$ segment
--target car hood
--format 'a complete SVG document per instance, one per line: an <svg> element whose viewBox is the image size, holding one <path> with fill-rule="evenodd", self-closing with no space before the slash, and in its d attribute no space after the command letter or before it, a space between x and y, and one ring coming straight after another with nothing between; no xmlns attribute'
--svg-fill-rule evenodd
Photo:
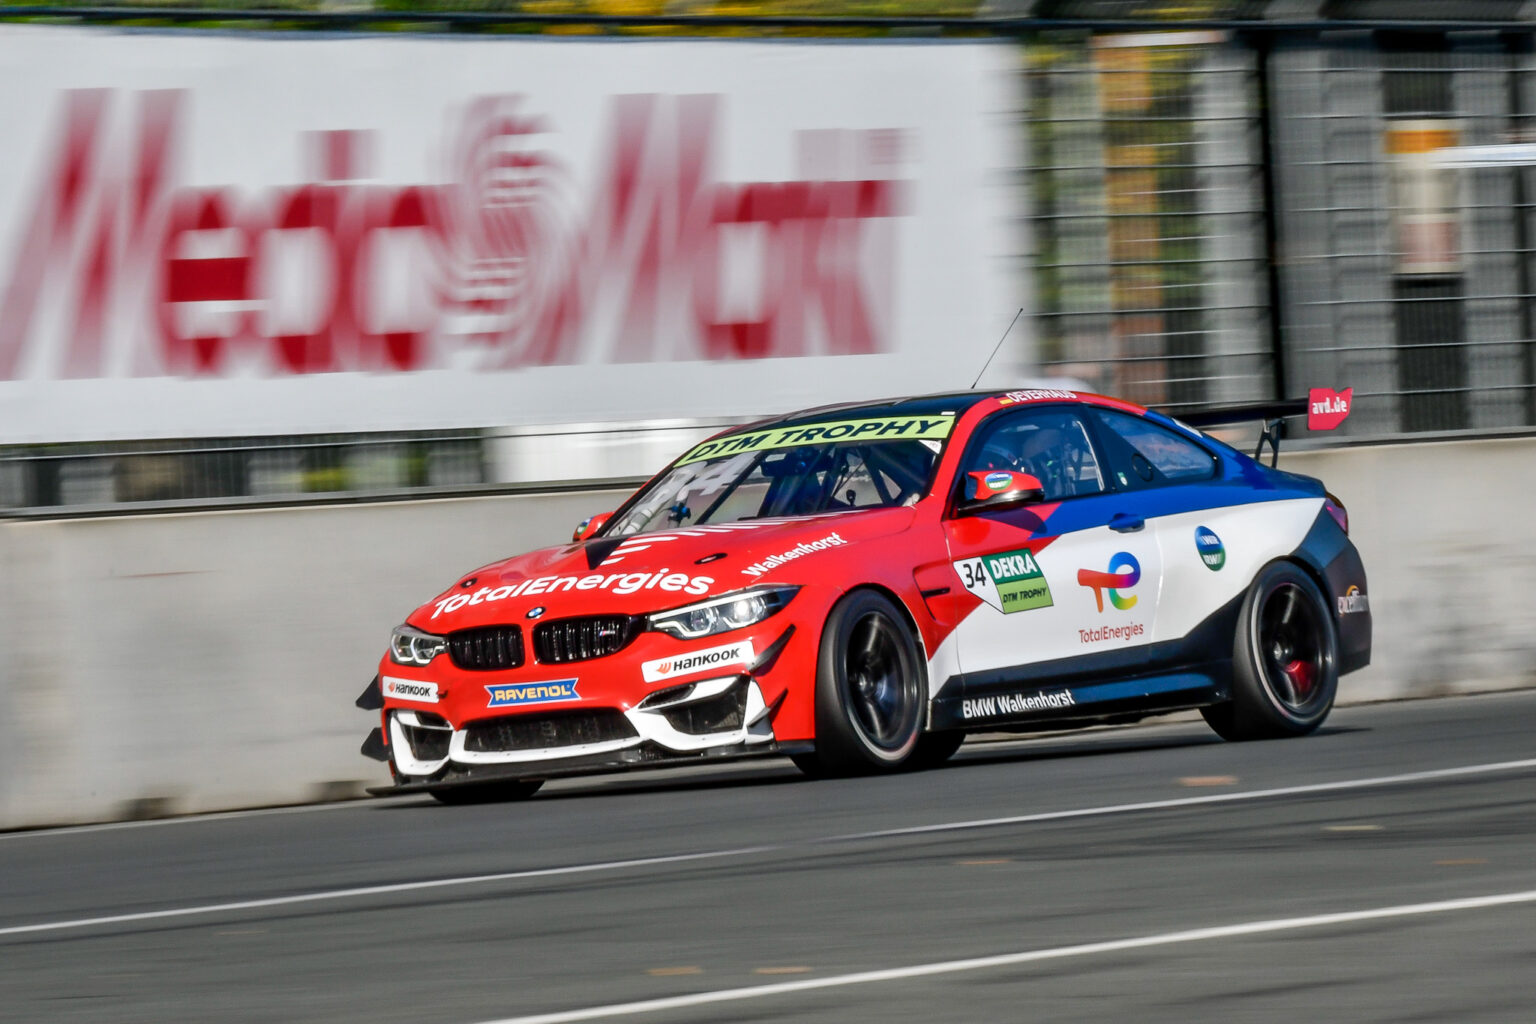
<svg viewBox="0 0 1536 1024"><path fill-rule="evenodd" d="M610 613L641 613L674 607L760 583L804 584L820 555L902 532L916 515L910 507L840 512L785 520L752 520L593 540L536 550L476 569L418 609L409 619L412 625L436 633L521 620L540 608L536 617Z"/></svg>

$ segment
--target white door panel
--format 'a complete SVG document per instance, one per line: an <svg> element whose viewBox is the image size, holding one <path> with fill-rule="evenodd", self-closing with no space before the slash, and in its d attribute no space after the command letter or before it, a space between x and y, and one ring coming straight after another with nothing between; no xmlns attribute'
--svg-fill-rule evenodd
<svg viewBox="0 0 1536 1024"><path fill-rule="evenodd" d="M1288 555L1301 545L1322 507L1323 498L1308 498L1216 508L1149 519L1148 526L1155 529L1161 554L1163 577L1163 598L1158 605L1155 633L1159 641L1183 637L1224 604L1244 593L1262 566L1275 559ZM1197 531L1204 537L1204 545L1197 541Z"/></svg>
<svg viewBox="0 0 1536 1024"><path fill-rule="evenodd" d="M1035 663L1153 642L1161 575L1160 549L1152 529L1123 534L1102 526L1060 535L1033 553L1020 542L970 546L971 554L953 561L961 585L983 601L961 623L956 632L961 668L969 673Z"/></svg>

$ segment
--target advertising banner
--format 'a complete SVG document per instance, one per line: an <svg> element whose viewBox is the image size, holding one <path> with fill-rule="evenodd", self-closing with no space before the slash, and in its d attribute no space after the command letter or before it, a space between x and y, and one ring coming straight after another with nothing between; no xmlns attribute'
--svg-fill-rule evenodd
<svg viewBox="0 0 1536 1024"><path fill-rule="evenodd" d="M0 169L0 443L489 427L685 416L754 415L812 403L968 387L1019 305L1015 197L1014 51L1002 43L512 39L169 33L0 25L0 128L8 144Z"/></svg>

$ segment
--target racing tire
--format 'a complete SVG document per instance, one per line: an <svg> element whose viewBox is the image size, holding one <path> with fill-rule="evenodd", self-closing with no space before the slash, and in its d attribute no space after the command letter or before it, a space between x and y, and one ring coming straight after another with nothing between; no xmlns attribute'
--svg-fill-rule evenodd
<svg viewBox="0 0 1536 1024"><path fill-rule="evenodd" d="M1274 562L1261 571L1250 588L1240 611L1234 644L1232 699L1200 710L1205 720L1222 739L1237 741L1298 736L1314 732L1329 715L1338 689L1337 630L1330 610L1312 577L1290 562Z"/></svg>
<svg viewBox="0 0 1536 1024"><path fill-rule="evenodd" d="M446 805L457 806L517 801L529 798L543 785L544 779L534 779L452 786L428 790L431 796L437 801Z"/></svg>
<svg viewBox="0 0 1536 1024"><path fill-rule="evenodd" d="M812 777L894 771L906 765L918 750L925 716L926 686L923 660L903 614L888 598L872 590L858 590L846 596L834 607L824 627L819 654L815 696L815 753L795 756L795 764Z"/></svg>

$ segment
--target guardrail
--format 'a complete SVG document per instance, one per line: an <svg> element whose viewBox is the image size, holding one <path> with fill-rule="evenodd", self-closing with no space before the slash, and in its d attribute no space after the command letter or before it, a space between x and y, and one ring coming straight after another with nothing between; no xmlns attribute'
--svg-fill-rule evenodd
<svg viewBox="0 0 1536 1024"><path fill-rule="evenodd" d="M739 420L685 418L627 423L593 423L477 431L169 441L0 448L0 518L51 518L418 499L440 497L633 488L687 448Z"/></svg>

